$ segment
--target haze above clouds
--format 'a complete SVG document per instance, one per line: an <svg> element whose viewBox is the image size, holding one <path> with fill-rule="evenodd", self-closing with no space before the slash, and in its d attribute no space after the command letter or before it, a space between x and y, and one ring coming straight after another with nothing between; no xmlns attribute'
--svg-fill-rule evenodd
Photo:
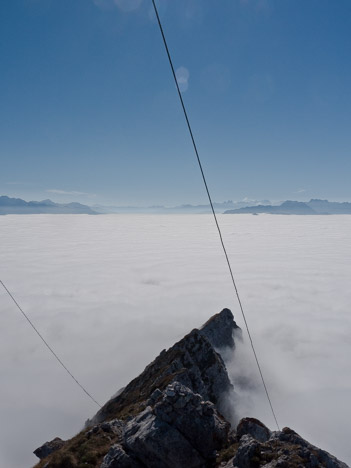
<svg viewBox="0 0 351 468"><path fill-rule="evenodd" d="M201 325L208 317L226 307L231 308L239 325L243 326L213 221L209 215L110 215L94 217L70 215L0 216L1 278L50 344L79 380L101 404L141 371L162 349L170 346L191 329ZM351 462L349 439L351 372L350 356L351 346L350 290L351 250L349 239L351 220L349 216L219 216L221 225L243 303L280 425L292 427L303 436L347 462ZM4 291L0 291L1 320L0 361L2 374L0 418L3 422L0 435L0 465L12 468L34 464L36 459L31 453L38 446L56 436L68 438L81 429L85 420L96 412L94 405L58 365L20 314ZM274 425L258 377L244 331L245 346L238 346L235 366L229 366L239 395L238 410L240 416L251 415L260 418L274 430ZM252 389L243 388L248 380Z"/></svg>

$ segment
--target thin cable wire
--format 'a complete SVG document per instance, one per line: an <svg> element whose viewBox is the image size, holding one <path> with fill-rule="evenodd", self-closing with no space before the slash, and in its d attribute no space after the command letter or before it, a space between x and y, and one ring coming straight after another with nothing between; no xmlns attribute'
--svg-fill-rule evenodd
<svg viewBox="0 0 351 468"><path fill-rule="evenodd" d="M84 392L97 406L102 407L94 398L74 376L62 361L41 334L20 306L14 297L5 285L1 279L0 282L3 287L12 300L33 329L48 349L59 363L65 370L75 382Z"/></svg>
<svg viewBox="0 0 351 468"><path fill-rule="evenodd" d="M241 312L249 338L258 369L275 422L279 430L279 426L273 407L269 394L267 386L265 382L261 368L255 349L245 314L234 277L233 273L222 235L221 231L211 197L206 179L194 137L183 99L181 93L172 60L167 43L156 5L154 0L152 0L153 5L159 27L168 58L179 97L190 135L195 153L207 194L221 243L226 260Z"/></svg>

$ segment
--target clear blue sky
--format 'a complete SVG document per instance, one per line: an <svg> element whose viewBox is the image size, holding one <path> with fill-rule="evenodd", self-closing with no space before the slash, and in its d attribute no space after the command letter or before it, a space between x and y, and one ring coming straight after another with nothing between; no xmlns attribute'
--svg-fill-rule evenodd
<svg viewBox="0 0 351 468"><path fill-rule="evenodd" d="M158 204L203 203L206 198L151 5L151 0L12 0L0 2L0 55L1 59L0 120L1 193L28 199L50 198L56 201L79 201L89 204ZM183 93L214 200L267 199L272 200L322 198L351 200L351 130L351 0L157 0L176 69L181 68Z"/></svg>

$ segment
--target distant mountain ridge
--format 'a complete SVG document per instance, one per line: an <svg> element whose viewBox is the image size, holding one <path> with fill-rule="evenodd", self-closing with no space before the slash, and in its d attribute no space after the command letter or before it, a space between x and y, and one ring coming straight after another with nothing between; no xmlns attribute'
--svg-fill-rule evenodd
<svg viewBox="0 0 351 468"><path fill-rule="evenodd" d="M56 203L48 199L40 201L28 201L18 198L12 198L4 195L0 197L0 215L13 214L96 214L126 214L131 213L139 214L143 213L148 214L206 214L211 213L211 208L209 204L197 205L186 204L172 207L160 206L148 206L144 207L132 206L110 206L96 205L92 207L75 202L64 204L60 203ZM351 203L347 202L329 202L328 200L316 199L312 199L306 202L287 200L278 205L274 205L268 200L261 201L253 200L214 202L213 205L217 213L232 214L277 214L312 215L351 214Z"/></svg>
<svg viewBox="0 0 351 468"><path fill-rule="evenodd" d="M166 206L160 205L139 207L141 206L110 206L98 205L92 206L93 209L102 214L113 213L141 213L164 214L204 214L211 213L211 208L209 204L194 205L190 204L182 204L184 205L172 206ZM257 205L264 203L272 203L268 200L249 200L235 201L230 200L222 202L214 202L213 205L217 212L223 212L224 210L237 209L248 206Z"/></svg>
<svg viewBox="0 0 351 468"><path fill-rule="evenodd" d="M30 201L28 202L19 198L13 198L6 196L0 196L0 215L13 214L96 214L98 213L88 206L75 202L64 204L55 203L48 199L41 201Z"/></svg>
<svg viewBox="0 0 351 468"><path fill-rule="evenodd" d="M262 205L242 207L242 208L231 210L226 210L223 214L264 214L283 214L287 215L291 214L298 215L321 215L344 214L351 214L351 203L347 202L329 202L328 200L312 199L308 202L302 202L289 200L284 202L277 206L273 205Z"/></svg>

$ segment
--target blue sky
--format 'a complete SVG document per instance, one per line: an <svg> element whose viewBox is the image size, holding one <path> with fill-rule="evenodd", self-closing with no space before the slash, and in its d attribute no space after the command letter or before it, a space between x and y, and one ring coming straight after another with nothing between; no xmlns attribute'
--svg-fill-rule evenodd
<svg viewBox="0 0 351 468"><path fill-rule="evenodd" d="M150 0L13 0L0 3L0 55L1 59L0 120L1 193L24 198L124 205L204 203L206 198ZM157 0L175 66L182 79L183 94L214 200L268 199L272 200L322 198L333 200L351 200L350 163L351 137L350 127L351 107L351 2L346 0L222 0Z"/></svg>

